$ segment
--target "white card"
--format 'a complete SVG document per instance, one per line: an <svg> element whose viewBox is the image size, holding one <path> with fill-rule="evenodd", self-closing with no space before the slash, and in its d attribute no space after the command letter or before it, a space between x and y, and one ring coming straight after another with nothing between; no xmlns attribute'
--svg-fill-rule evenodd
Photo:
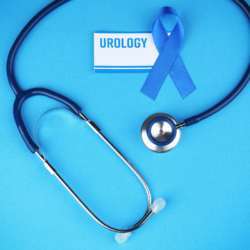
<svg viewBox="0 0 250 250"><path fill-rule="evenodd" d="M136 33L130 32L122 33L103 33L94 33L94 71L97 73L148 73L151 69L155 62L159 54L155 46L151 32L140 32Z"/></svg>

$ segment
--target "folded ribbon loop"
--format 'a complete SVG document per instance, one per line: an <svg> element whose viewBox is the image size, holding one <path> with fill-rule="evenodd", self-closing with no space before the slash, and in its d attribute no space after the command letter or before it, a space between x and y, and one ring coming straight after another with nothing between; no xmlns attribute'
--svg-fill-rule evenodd
<svg viewBox="0 0 250 250"><path fill-rule="evenodd" d="M176 10L170 7L163 7L159 12L153 24L152 31L153 39L159 53L159 55L142 88L141 92L146 95L151 99L155 100L168 74L171 76L177 88L183 99L193 92L196 88L185 67L182 60L179 55L180 50L183 42L184 34L184 27L182 22ZM177 23L169 36L162 23L159 17L166 14L171 14L178 17Z"/></svg>

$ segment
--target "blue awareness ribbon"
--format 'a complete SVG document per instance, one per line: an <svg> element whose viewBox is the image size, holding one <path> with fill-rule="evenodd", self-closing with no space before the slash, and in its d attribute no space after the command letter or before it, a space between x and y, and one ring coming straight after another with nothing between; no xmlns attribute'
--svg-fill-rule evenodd
<svg viewBox="0 0 250 250"><path fill-rule="evenodd" d="M155 100L168 74L171 76L179 92L183 99L193 92L196 88L193 82L186 69L182 60L179 55L180 50L183 42L184 36L184 27L179 15L176 10L170 7L163 7L159 12L153 24L152 29L152 33L155 45L159 53L159 55L146 80L140 92ZM178 19L176 24L169 36L162 23L159 17L166 14L170 14L176 16Z"/></svg>

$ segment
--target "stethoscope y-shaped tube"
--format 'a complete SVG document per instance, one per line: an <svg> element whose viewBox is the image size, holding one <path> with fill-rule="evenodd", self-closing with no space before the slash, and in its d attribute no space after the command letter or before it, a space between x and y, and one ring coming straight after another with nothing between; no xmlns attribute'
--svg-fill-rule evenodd
<svg viewBox="0 0 250 250"><path fill-rule="evenodd" d="M13 109L14 118L19 131L24 141L31 152L34 153L39 149L38 147L31 138L24 124L21 113L21 109L24 101L31 97L38 95L46 96L46 97L54 99L62 103L68 107L76 116L81 112L81 108L74 102L68 98L62 95L47 89L43 88L35 88L24 91L20 88L15 77L14 67L14 63L17 52L22 43L29 33L36 25L40 21L46 16L54 10L65 3L71 0L58 0L53 2L42 10L34 17L30 21L23 29L18 36L15 41L9 53L7 63L7 74L10 85L13 91L16 96L16 98Z"/></svg>
<svg viewBox="0 0 250 250"><path fill-rule="evenodd" d="M13 110L15 121L21 135L30 151L35 154L43 161L44 165L50 173L56 176L56 177L78 202L100 225L112 231L120 233L126 233L134 231L143 225L153 213L158 213L165 205L165 201L162 199L157 199L152 205L151 193L145 181L139 173L134 167L121 153L101 132L101 130L81 112L81 108L74 102L66 97L50 90L42 88L35 88L24 91L22 91L17 82L14 72L14 65L15 57L19 48L26 37L39 21L41 21L44 17L57 8L70 0L56 0L39 12L23 29L15 41L10 51L7 62L7 74L10 85L16 97ZM71 110L73 114L85 121L93 131L101 137L109 146L125 163L139 179L144 187L147 195L148 201L146 212L140 220L133 226L127 229L116 229L106 224L95 215L74 192L45 158L39 151L39 147L34 142L31 138L24 124L21 114L21 108L26 99L37 95L42 95L56 100L66 105ZM131 235L118 236L117 241L123 242Z"/></svg>

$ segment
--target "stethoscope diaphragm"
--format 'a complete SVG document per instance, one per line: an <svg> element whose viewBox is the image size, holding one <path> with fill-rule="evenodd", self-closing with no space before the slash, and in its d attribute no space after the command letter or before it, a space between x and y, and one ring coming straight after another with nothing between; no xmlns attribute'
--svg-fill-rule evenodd
<svg viewBox="0 0 250 250"><path fill-rule="evenodd" d="M177 146L181 137L181 130L176 128L176 126L178 123L173 117L167 114L163 113L158 113L153 115L152 115L146 119L142 126L141 130L141 134L142 140L146 147L155 152L162 153L172 150L173 148Z"/></svg>

